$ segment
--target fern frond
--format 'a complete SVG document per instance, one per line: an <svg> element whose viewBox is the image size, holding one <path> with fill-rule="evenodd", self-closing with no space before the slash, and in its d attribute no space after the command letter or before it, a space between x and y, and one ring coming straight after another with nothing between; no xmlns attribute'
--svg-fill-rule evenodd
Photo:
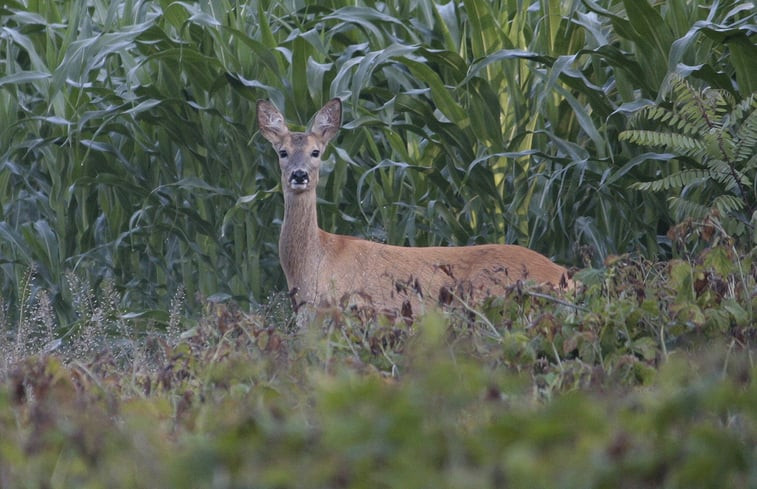
<svg viewBox="0 0 757 489"><path fill-rule="evenodd" d="M639 112L639 116L648 121L661 123L665 125L670 129L688 136L696 136L701 134L708 129L706 124L699 118L692 120L682 117L677 112L661 106L649 106Z"/></svg>
<svg viewBox="0 0 757 489"><path fill-rule="evenodd" d="M729 162L733 162L736 158L736 145L731 134L726 131L715 129L704 135L704 146L706 155L712 158L723 160Z"/></svg>
<svg viewBox="0 0 757 489"><path fill-rule="evenodd" d="M745 171L750 173L753 171L757 170L757 153L755 153L746 163L744 170Z"/></svg>
<svg viewBox="0 0 757 489"><path fill-rule="evenodd" d="M669 150L678 154L689 156L697 158L702 156L706 151L704 142L695 138L681 134L675 133L665 133L656 131L644 130L627 130L620 133L619 139L628 141L636 144L648 146L664 146Z"/></svg>
<svg viewBox="0 0 757 489"><path fill-rule="evenodd" d="M683 197L671 196L668 200L669 206L674 215L677 220L682 220L687 218L702 219L710 213L712 207L688 200Z"/></svg>
<svg viewBox="0 0 757 489"><path fill-rule="evenodd" d="M671 99L682 105L690 105L697 99L701 98L701 94L684 78L678 74L674 74L670 76L669 84L670 82Z"/></svg>
<svg viewBox="0 0 757 489"><path fill-rule="evenodd" d="M715 198L712 204L712 208L716 209L723 215L728 215L743 210L745 207L745 203L742 199L730 194L723 194L725 195L720 195Z"/></svg>
<svg viewBox="0 0 757 489"><path fill-rule="evenodd" d="M714 123L710 121L714 115L714 111L711 112L711 102L707 97L706 93L696 89L686 80L678 76L671 78L672 97L675 109L681 118L687 120L700 134L714 127Z"/></svg>
<svg viewBox="0 0 757 489"><path fill-rule="evenodd" d="M744 225L734 218L728 217L744 210L744 202L736 197L728 195L717 197L711 206L704 205L694 201L686 199L685 197L672 197L668 199L669 206L674 216L677 220L681 220L689 218L696 219L704 219L711 215L713 209L718 210L721 215L720 220L724 227L732 232L738 232L739 227Z"/></svg>
<svg viewBox="0 0 757 489"><path fill-rule="evenodd" d="M673 173L657 180L646 182L638 182L632 185L632 188L644 191L658 192L673 189L679 189L691 185L700 183L707 180L711 174L706 170L694 169L690 169Z"/></svg>
<svg viewBox="0 0 757 489"><path fill-rule="evenodd" d="M748 97L735 105L731 113L731 117L733 121L733 125L739 126L751 114L757 111L757 93L753 93Z"/></svg>
<svg viewBox="0 0 757 489"><path fill-rule="evenodd" d="M738 127L735 138L737 142L735 151L737 160L746 160L752 157L757 151L757 98L754 94L744 101L749 103L740 103L734 111L733 118Z"/></svg>
<svg viewBox="0 0 757 489"><path fill-rule="evenodd" d="M711 178L723 184L728 191L734 191L740 186L745 186L747 187L751 185L751 181L747 174L732 166L723 160L715 159L708 159L706 162Z"/></svg>
<svg viewBox="0 0 757 489"><path fill-rule="evenodd" d="M684 79L677 77L671 81L674 95L674 108L681 119L685 120L701 134L716 129L722 128L727 122L727 118L730 113L735 102L733 96L725 90L708 88L699 91L693 87Z"/></svg>
<svg viewBox="0 0 757 489"><path fill-rule="evenodd" d="M632 188L643 191L680 193L668 199L670 208L678 218L702 218L713 209L719 210L724 219L743 226L744 216L736 218L735 214L751 214L757 206L757 189L755 185L757 166L757 93L738 103L730 92L711 88L697 89L681 77L671 76L666 104L646 107L637 113L645 122L657 124L657 130L626 130L620 134L619 139L643 146L663 148L676 157L687 156L680 160L682 170L652 181L635 183Z"/></svg>
<svg viewBox="0 0 757 489"><path fill-rule="evenodd" d="M721 89L710 89L703 90L702 95L704 104L704 108L707 114L714 117L716 124L722 124L726 117L732 110L735 103L733 96L728 91Z"/></svg>
<svg viewBox="0 0 757 489"><path fill-rule="evenodd" d="M647 106L639 112L639 115L644 117L644 119L652 121L657 121L667 123L671 118L675 117L675 113L671 110L665 107L661 106Z"/></svg>

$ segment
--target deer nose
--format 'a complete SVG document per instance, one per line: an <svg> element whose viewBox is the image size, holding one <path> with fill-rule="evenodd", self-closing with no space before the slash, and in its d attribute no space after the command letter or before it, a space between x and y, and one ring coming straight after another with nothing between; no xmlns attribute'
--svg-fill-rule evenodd
<svg viewBox="0 0 757 489"><path fill-rule="evenodd" d="M291 173L289 181L290 185L294 188L301 188L305 186L309 183L309 176L307 172L303 170L296 170Z"/></svg>

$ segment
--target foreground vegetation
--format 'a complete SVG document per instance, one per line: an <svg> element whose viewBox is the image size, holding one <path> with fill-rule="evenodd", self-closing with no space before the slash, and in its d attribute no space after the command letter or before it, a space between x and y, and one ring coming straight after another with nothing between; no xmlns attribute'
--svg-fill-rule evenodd
<svg viewBox="0 0 757 489"><path fill-rule="evenodd" d="M286 303L271 302L268 309L248 314L231 305L209 303L198 321L175 320L166 332L151 329L139 334L130 322L113 323L93 315L89 328L77 340L62 342L25 334L3 352L0 376L0 484L4 487L275 487L445 487L602 488L617 487L744 488L757 486L757 364L757 332L753 323L757 266L719 245L691 262L679 261L659 266L629 257L617 257L601 275L585 276L586 289L574 299L554 297L552 291L518 285L474 314L467 308L429 313L411 325L387 323L358 311L351 315L332 310L322 322L300 332L285 324L291 315ZM103 341L102 328L110 327L114 337Z"/></svg>

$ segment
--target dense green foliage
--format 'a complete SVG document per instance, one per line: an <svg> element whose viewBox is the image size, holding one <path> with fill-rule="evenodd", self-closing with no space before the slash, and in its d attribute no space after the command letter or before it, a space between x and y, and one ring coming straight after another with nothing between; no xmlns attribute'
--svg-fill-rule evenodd
<svg viewBox="0 0 757 489"><path fill-rule="evenodd" d="M681 193L669 198L671 209L679 220L690 218L701 220L714 213L722 217L729 231L749 243L757 217L757 187L754 183L757 172L757 91L737 104L726 90L705 89L700 92L680 78L674 77L670 83L674 100L670 108L660 105L648 106L638 113L643 119L661 124L662 128L656 130L630 129L620 133L620 139L643 145L666 149L668 157L659 156L659 160L668 159L673 171L653 181L636 183L635 188L657 191L675 189Z"/></svg>
<svg viewBox="0 0 757 489"><path fill-rule="evenodd" d="M12 313L23 307L22 299L47 294L64 323L77 317L70 281L81 280L118 289L126 310L166 320L165 310L174 296L183 293L191 306L197 297L232 297L241 302L259 302L284 285L275 250L281 207L275 158L254 127L254 100L270 98L301 126L330 96L344 99L346 126L329 151L322 180L320 218L325 229L400 244L520 242L568 264L599 264L608 254L638 251L651 258L670 252L664 232L672 222L664 195L638 191L632 184L660 178L659 155L640 153L643 149L617 140L633 111L659 98L671 72L742 100L756 90L754 12L750 2L717 1L706 7L690 0L673 0L653 5L634 0L572 1L468 0L450 3L415 0L404 2L206 1L7 0L0 5L0 200L0 290Z"/></svg>
<svg viewBox="0 0 757 489"><path fill-rule="evenodd" d="M213 487L688 488L757 487L756 281L755 244L755 11L750 1L544 0L376 1L244 0L3 0L0 8L0 488ZM296 330L286 296L269 294L285 287L275 248L282 211L276 157L254 127L256 99L269 98L302 128L317 108L334 95L343 99L345 127L326 152L318 218L326 230L408 245L519 242L569 265L593 265L578 273L583 287L565 296L519 284L478 308L434 311L410 324L393 324L366 311L328 311L308 329ZM673 132L700 140L691 148Z"/></svg>
<svg viewBox="0 0 757 489"><path fill-rule="evenodd" d="M174 319L166 335L153 330L145 336L118 322L104 322L121 331L121 342L103 341L101 324L95 317L79 339L61 345L28 329L0 353L0 486L5 487L359 488L364 487L429 488L745 488L757 486L757 371L753 311L756 306L754 265L734 258L733 249L715 246L693 263L678 261L662 267L624 257L611 263L600 279L589 283L578 307L552 299L545 291L516 287L475 314L463 309L430 314L412 325L399 327L336 312L320 326L299 333L282 326L281 309L273 303L268 311L253 315L212 303L196 323Z"/></svg>

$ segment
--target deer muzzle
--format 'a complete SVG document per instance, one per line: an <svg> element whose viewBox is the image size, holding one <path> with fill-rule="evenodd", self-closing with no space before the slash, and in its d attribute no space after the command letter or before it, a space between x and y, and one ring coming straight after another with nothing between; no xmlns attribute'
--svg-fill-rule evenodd
<svg viewBox="0 0 757 489"><path fill-rule="evenodd" d="M290 175L289 180L289 184L292 189L299 190L303 190L307 188L310 181L309 176L307 172L303 170L294 170Z"/></svg>

